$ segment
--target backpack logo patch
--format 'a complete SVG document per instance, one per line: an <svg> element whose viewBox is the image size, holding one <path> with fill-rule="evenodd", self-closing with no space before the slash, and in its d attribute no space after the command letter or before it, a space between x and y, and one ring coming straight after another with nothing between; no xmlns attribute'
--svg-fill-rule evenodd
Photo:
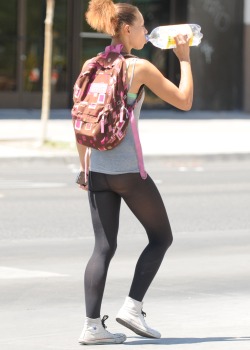
<svg viewBox="0 0 250 350"><path fill-rule="evenodd" d="M106 97L104 93L100 93L102 94L99 94L97 102L99 104L104 104L105 100L105 96Z"/></svg>
<svg viewBox="0 0 250 350"><path fill-rule="evenodd" d="M80 120L75 120L75 123L74 128L77 130L81 130L82 125L82 121Z"/></svg>
<svg viewBox="0 0 250 350"><path fill-rule="evenodd" d="M89 93L94 93L105 94L107 90L108 84L102 83L91 83L89 91Z"/></svg>

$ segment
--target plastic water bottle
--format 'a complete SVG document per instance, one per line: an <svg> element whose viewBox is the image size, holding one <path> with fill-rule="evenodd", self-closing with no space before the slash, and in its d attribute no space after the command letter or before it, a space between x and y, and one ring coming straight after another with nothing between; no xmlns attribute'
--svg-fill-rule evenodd
<svg viewBox="0 0 250 350"><path fill-rule="evenodd" d="M175 48L176 46L174 37L179 34L187 35L190 40L189 43L190 46L198 46L200 43L203 36L201 32L201 27L196 24L182 24L178 25L160 26L153 30L150 34L146 36L147 41L149 41L155 46L162 49L168 49Z"/></svg>

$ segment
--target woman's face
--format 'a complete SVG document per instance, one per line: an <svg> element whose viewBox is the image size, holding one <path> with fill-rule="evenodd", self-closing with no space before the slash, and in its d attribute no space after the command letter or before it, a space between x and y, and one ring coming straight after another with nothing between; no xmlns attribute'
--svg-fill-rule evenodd
<svg viewBox="0 0 250 350"><path fill-rule="evenodd" d="M148 32L145 27L144 24L144 19L141 13L138 11L136 16L136 20L134 21L133 25L130 25L131 36L130 40L132 45L134 49L139 50L143 48L146 42L146 35Z"/></svg>

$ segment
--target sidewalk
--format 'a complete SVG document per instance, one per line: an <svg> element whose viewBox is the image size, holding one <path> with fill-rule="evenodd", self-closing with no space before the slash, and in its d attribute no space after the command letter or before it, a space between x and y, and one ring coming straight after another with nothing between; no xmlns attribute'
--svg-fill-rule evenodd
<svg viewBox="0 0 250 350"><path fill-rule="evenodd" d="M172 111L142 111L141 119L139 125L140 137L145 157L154 155L165 156L229 155L250 154L250 114L239 112L187 112L187 113ZM54 157L77 156L74 139L74 134L71 122L70 110L58 110L51 111L51 117L48 123L46 143L43 147L39 146L39 139L41 131L40 111L12 110L0 110L0 158L41 157Z"/></svg>

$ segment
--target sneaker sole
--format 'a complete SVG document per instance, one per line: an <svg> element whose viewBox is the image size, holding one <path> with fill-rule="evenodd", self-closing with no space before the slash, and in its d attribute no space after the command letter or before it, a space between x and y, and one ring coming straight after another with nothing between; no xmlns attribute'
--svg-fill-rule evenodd
<svg viewBox="0 0 250 350"><path fill-rule="evenodd" d="M118 317L117 316L116 321L119 323L124 326L128 328L137 334L144 337L158 339L161 337L152 336L154 335L147 333L146 332L142 330L137 328L130 323L125 320Z"/></svg>
<svg viewBox="0 0 250 350"><path fill-rule="evenodd" d="M107 340L103 339L96 340L90 341L83 341L85 340L81 341L79 339L78 343L82 345L103 345L107 344L110 345L121 344L125 342L126 338L118 338L116 342L106 339Z"/></svg>

